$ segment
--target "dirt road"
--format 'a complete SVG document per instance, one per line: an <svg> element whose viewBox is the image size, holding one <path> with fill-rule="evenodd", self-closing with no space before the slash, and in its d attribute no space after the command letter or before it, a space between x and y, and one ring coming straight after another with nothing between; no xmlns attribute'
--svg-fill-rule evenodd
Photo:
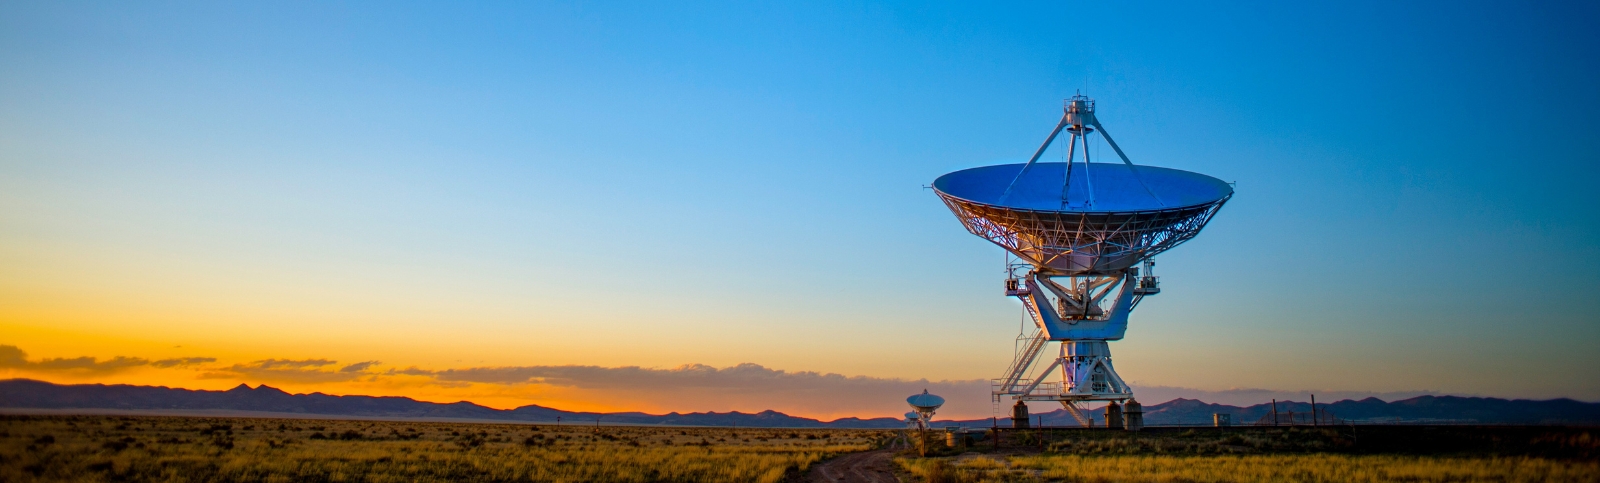
<svg viewBox="0 0 1600 483"><path fill-rule="evenodd" d="M813 483L899 483L893 472L893 449L883 449L873 451L848 454L818 464L810 470L805 481Z"/></svg>

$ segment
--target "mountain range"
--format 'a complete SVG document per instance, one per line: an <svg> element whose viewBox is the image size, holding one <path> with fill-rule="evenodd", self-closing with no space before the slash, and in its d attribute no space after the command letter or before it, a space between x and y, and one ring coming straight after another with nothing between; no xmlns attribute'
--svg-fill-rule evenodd
<svg viewBox="0 0 1600 483"><path fill-rule="evenodd" d="M1364 424L1404 423L1409 424L1584 425L1600 424L1600 403L1588 403L1570 399L1532 400L1429 395L1388 402L1372 397L1359 400L1342 400L1330 403L1319 402L1315 405L1321 419L1330 417L1343 423ZM1212 425L1214 413L1229 414L1234 425L1246 425L1269 420L1275 409L1280 421L1289 422L1292 417L1306 424L1312 408L1309 402L1279 401L1242 407L1181 398L1142 407L1146 425ZM1045 425L1069 425L1076 424L1064 409L1040 414Z"/></svg>
<svg viewBox="0 0 1600 483"><path fill-rule="evenodd" d="M93 409L183 411L242 411L305 415L396 418L438 418L543 422L600 422L618 424L814 428L900 428L905 424L897 418L845 418L829 421L793 416L770 410L757 413L727 412L672 413L657 415L638 412L599 413L566 411L532 404L504 411L467 402L433 403L402 397L312 394L293 394L264 385L253 388L243 384L227 391L194 390L153 386L86 384L62 385L27 379L0 380L0 408L33 409ZM1316 404L1318 411L1346 421L1365 423L1600 424L1600 404L1563 399L1541 401L1449 396L1423 396L1390 402L1372 398ZM1208 403L1190 399L1179 399L1143 407L1146 425L1210 425L1214 413L1230 414L1235 424L1250 424L1274 412L1273 403L1242 407ZM1065 409L1034 414L1049 426L1077 425ZM1280 415L1310 413L1311 406L1305 402L1277 401L1276 409ZM990 419L955 421L936 420L934 426L990 426Z"/></svg>

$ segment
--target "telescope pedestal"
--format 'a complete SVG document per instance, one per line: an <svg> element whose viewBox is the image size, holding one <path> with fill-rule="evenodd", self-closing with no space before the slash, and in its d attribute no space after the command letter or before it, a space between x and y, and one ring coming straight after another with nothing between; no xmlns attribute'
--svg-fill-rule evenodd
<svg viewBox="0 0 1600 483"><path fill-rule="evenodd" d="M1061 341L1061 354L1040 373L1040 378L1033 380L1021 379L1018 386L996 388L995 396L1010 395L1014 400L1029 401L1122 401L1133 397L1132 390L1116 372L1112 363L1107 342L1100 340L1085 341ZM1061 383L1044 382L1059 367Z"/></svg>
<svg viewBox="0 0 1600 483"><path fill-rule="evenodd" d="M1142 297L1157 292L1155 279L1147 274L1141 278L1137 267L1103 275L1053 276L1031 271L1024 283L1008 282L1008 294L1021 300L1036 325L1036 332L1022 342L1007 375L995 381L993 395L996 404L1005 395L1016 401L1058 401L1083 425L1088 426L1091 420L1077 404L1094 401L1122 402L1133 398L1132 390L1117 373L1112 362L1108 341L1121 339L1125 332L1129 313ZM1059 344L1059 354L1033 379L1025 378L1051 341ZM1047 382L1060 369L1059 382Z"/></svg>
<svg viewBox="0 0 1600 483"><path fill-rule="evenodd" d="M1132 391L1115 371L1111 361L1108 342L1101 340L1089 341L1063 341L1061 359L1063 378L1065 385L1063 395L1080 396L1085 400L1120 400L1132 397Z"/></svg>

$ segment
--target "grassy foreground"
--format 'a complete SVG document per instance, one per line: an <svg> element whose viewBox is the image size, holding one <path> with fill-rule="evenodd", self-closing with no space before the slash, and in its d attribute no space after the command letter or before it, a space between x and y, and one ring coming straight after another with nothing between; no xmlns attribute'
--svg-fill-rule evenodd
<svg viewBox="0 0 1600 483"><path fill-rule="evenodd" d="M1208 429L1155 428L1135 433L1102 430L1022 431L1007 433L1000 449L984 443L970 448L932 447L933 458L902 457L895 461L913 479L931 482L1047 481L1058 482L1280 482L1600 482L1600 430L1593 428L1551 427L1433 427L1417 426L1359 427Z"/></svg>
<svg viewBox="0 0 1600 483"><path fill-rule="evenodd" d="M615 427L448 423L217 418L69 416L0 416L0 481L135 481L386 482L390 481L573 482L774 482L798 474L815 462L838 454L869 449L886 436L884 432L839 430Z"/></svg>
<svg viewBox="0 0 1600 483"><path fill-rule="evenodd" d="M1495 458L1471 458L1395 455L1281 454L1236 456L1226 455L1204 456L1129 455L1109 456L1056 455L1014 456L999 459L981 456L956 459L931 459L901 458L897 460L901 467L914 476L929 482L1015 482L1044 481L1093 482L1388 482L1600 482L1600 463L1525 457Z"/></svg>

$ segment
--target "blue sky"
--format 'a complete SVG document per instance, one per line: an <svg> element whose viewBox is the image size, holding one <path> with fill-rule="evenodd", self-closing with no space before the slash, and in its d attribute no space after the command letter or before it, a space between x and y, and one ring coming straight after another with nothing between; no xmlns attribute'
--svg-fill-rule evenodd
<svg viewBox="0 0 1600 483"><path fill-rule="evenodd" d="M950 170L1025 159L1058 119L1061 99L1083 90L1099 101L1099 116L1136 163L1192 170L1237 183L1237 194L1199 238L1157 258L1165 292L1141 304L1126 340L1112 345L1121 374L1141 386L1221 390L1419 392L1600 399L1600 216L1593 190L1600 178L1600 37L1594 4L1370 3L937 5L809 2L787 4L107 3L9 2L0 8L0 266L0 324L12 343L40 357L330 358L430 368L580 364L606 367L756 364L786 370L929 381L995 378L1009 357L1021 309L1000 294L1002 252L965 232L924 185ZM158 382L181 377L130 373L92 377ZM428 395L425 389L344 387Z"/></svg>

